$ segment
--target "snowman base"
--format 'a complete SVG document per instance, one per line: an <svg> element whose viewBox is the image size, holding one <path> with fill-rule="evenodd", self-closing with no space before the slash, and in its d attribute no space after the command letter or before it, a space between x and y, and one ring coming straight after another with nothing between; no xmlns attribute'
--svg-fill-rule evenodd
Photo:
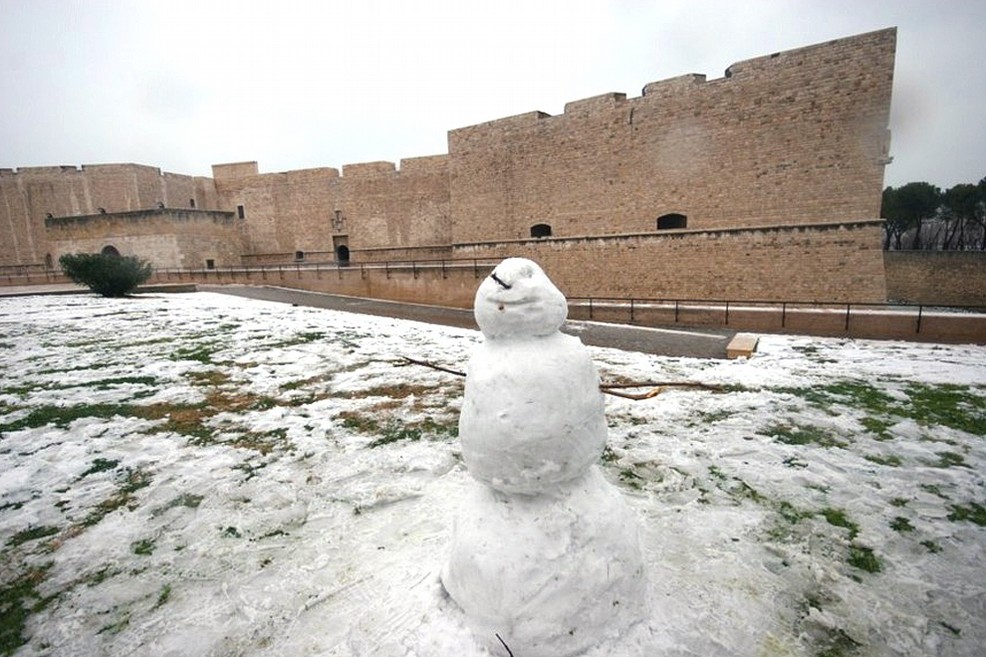
<svg viewBox="0 0 986 657"><path fill-rule="evenodd" d="M506 494L477 483L465 505L470 513L460 515L454 526L451 553L442 574L442 582L449 595L464 611L467 623L479 642L496 655L506 644L514 654L529 657L562 657L579 654L595 645L614 639L644 616L645 588L636 519L620 494L593 466L581 477L536 496Z"/></svg>

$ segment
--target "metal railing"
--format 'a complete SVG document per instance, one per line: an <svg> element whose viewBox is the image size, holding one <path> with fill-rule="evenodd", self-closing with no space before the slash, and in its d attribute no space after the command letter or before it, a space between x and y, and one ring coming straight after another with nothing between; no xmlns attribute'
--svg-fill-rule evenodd
<svg viewBox="0 0 986 657"><path fill-rule="evenodd" d="M758 315L779 317L779 328L787 329L792 316L804 317L810 315L832 319L838 318L842 329L847 332L852 328L854 318L859 319L868 315L894 316L914 319L915 333L921 333L922 323L929 313L965 314L986 320L986 306L966 305L937 305L897 303L822 301L688 299L597 297L568 297L569 308L576 311L581 310L587 313L587 319L610 321L621 319L630 324L653 324L654 318L659 318L661 323L688 323L682 317L687 314L693 316L704 315L711 320L702 323L730 327L730 317L742 313L745 325L749 325L751 316Z"/></svg>

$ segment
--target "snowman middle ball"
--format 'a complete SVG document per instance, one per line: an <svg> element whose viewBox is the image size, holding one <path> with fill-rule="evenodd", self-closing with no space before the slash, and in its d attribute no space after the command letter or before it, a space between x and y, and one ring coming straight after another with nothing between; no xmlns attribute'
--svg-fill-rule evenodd
<svg viewBox="0 0 986 657"><path fill-rule="evenodd" d="M478 288L475 305L476 318L486 338L469 361L459 432L464 460L473 477L495 489L508 493L541 494L580 476L599 458L607 439L603 399L595 366L581 341L558 331L568 312L564 297L535 263L520 259L507 259Z"/></svg>

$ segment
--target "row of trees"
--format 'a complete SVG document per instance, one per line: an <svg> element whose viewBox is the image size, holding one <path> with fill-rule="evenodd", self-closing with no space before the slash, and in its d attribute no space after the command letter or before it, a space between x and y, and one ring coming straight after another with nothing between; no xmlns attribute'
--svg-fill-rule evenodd
<svg viewBox="0 0 986 657"><path fill-rule="evenodd" d="M884 250L922 249L929 250L967 250L986 251L986 177L977 184L958 184L944 191L928 182L911 182L898 188L888 187L883 191L881 217L886 220L884 231Z"/></svg>

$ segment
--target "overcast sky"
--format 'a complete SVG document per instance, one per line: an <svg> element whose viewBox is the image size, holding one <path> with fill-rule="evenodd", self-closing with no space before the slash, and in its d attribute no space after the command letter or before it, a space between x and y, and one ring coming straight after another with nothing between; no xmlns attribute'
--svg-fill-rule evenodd
<svg viewBox="0 0 986 657"><path fill-rule="evenodd" d="M566 102L615 90L636 98L646 83L688 73L717 78L735 61L892 26L899 30L891 124L893 163L887 168L886 185L925 180L943 187L986 178L986 3L982 0L643 1L435 0L264 1L234 0L0 0L0 167L136 162L183 174L211 175L211 164L257 159L262 173L447 153L447 130L534 110L560 114Z"/></svg>

